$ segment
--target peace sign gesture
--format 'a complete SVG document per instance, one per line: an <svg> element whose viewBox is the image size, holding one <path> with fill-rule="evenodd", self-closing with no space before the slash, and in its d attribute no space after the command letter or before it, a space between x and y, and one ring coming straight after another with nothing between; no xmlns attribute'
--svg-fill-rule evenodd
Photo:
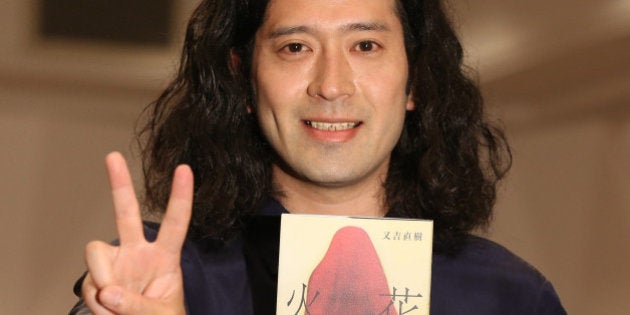
<svg viewBox="0 0 630 315"><path fill-rule="evenodd" d="M156 241L148 242L144 236L139 207L129 172L124 159L120 153L114 152L105 157L113 199L116 225L120 242L120 246L114 246L98 241L92 241L86 246L85 255L88 272L82 286L83 298L93 314L185 314L182 273L180 265L181 250L186 234L191 215L193 183L192 171L188 166L182 165L175 170L170 199Z"/></svg>

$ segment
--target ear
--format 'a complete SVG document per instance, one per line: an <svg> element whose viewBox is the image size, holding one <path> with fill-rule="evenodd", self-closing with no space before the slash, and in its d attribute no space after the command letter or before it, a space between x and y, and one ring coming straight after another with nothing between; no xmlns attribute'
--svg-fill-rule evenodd
<svg viewBox="0 0 630 315"><path fill-rule="evenodd" d="M229 51L230 58L229 61L229 66L232 76L237 76L238 74L241 63L241 59L239 55L235 52L233 48ZM247 113L250 114L254 111L250 103L247 106Z"/></svg>
<svg viewBox="0 0 630 315"><path fill-rule="evenodd" d="M412 111L416 109L416 105L413 99L413 94L414 93L410 92L407 97L406 108L407 111Z"/></svg>
<svg viewBox="0 0 630 315"><path fill-rule="evenodd" d="M230 49L229 53L230 57L229 64L230 70L233 76L236 76L239 71L239 70L241 63L241 59L239 55L233 50L235 49Z"/></svg>

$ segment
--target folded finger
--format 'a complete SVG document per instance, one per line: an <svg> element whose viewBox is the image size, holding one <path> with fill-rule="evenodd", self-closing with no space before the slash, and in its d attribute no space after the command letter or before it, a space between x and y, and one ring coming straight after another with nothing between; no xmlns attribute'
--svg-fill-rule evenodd
<svg viewBox="0 0 630 315"><path fill-rule="evenodd" d="M166 212L163 218L159 234L158 235L157 242L173 253L179 254L187 233L189 223L191 218L193 195L193 175L189 166L185 165L181 165L174 171L171 193Z"/></svg>
<svg viewBox="0 0 630 315"><path fill-rule="evenodd" d="M114 206L115 218L115 222L120 240L120 244L132 244L145 240L143 235L142 222L138 203L129 171L124 158L119 152L114 152L107 155L106 162Z"/></svg>
<svg viewBox="0 0 630 315"><path fill-rule="evenodd" d="M112 283L113 281L113 273L111 269L112 257L113 253L111 252L113 248L110 245L100 241L91 241L86 246L84 255L86 265L88 270L88 274L96 287L101 288Z"/></svg>
<svg viewBox="0 0 630 315"><path fill-rule="evenodd" d="M159 300L148 298L136 292L128 290L118 286L108 286L98 292L98 298L101 304L113 312L120 315L167 314L184 314L183 303L171 303L167 304ZM180 302L184 301L176 301Z"/></svg>
<svg viewBox="0 0 630 315"><path fill-rule="evenodd" d="M99 290L95 285L89 273L88 273L84 279L81 290L84 303L86 307L90 310L92 314L97 315L111 315L114 314L98 302L98 294ZM79 314L83 314L83 312L79 312Z"/></svg>

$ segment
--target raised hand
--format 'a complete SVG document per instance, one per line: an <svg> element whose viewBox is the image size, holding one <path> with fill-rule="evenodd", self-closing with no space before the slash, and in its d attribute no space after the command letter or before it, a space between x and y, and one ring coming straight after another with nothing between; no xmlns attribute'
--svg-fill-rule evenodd
<svg viewBox="0 0 630 315"><path fill-rule="evenodd" d="M98 241L91 242L86 246L85 255L88 273L82 285L83 298L93 314L185 314L182 273L180 265L181 250L186 234L191 215L193 183L192 171L188 166L182 165L175 170L170 199L157 238L155 242L147 242L144 236L139 206L125 161L121 154L114 152L105 157L114 204L115 220L120 242L120 246L114 246Z"/></svg>

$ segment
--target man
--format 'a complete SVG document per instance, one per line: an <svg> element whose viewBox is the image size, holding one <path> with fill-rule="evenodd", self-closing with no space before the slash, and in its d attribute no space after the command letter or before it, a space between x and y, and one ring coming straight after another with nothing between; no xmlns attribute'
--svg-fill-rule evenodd
<svg viewBox="0 0 630 315"><path fill-rule="evenodd" d="M143 224L123 158L114 152L107 157L120 247L92 241L86 248L87 275L76 288L84 298L73 312L89 309L96 314L273 314L277 272L278 216L282 212L420 218L434 220L435 227L431 306L432 314L565 314L552 287L538 272L497 244L469 235L473 229L487 225L495 198L495 186L510 166L509 150L501 133L484 121L482 103L477 87L461 73L462 51L438 0L414 1L392 0L309 0L232 1L204 0L190 19L179 75L153 106L144 133L144 170L148 209L165 212L159 232L155 224Z"/></svg>

